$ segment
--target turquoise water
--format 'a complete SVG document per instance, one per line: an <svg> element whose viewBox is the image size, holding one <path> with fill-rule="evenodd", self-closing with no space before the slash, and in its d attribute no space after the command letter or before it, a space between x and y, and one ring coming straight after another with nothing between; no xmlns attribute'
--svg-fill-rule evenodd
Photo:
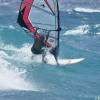
<svg viewBox="0 0 100 100"><path fill-rule="evenodd" d="M14 7L14 10L11 10L12 8L8 6L1 5L0 8L0 100L97 100L100 96L100 34L100 12L96 9L98 8L91 8L88 12L84 7L85 11L81 10L83 9L77 10L60 11L61 19L61 23L63 30L61 33L60 48L60 57L63 58L85 58L85 60L77 64L71 65L61 66L57 66L49 65L41 63L36 63L39 59L31 60L32 54L30 50L34 40L23 32L16 22L16 20L17 12L16 14L17 7ZM8 7L10 9L7 11ZM10 13L7 12L10 11Z"/></svg>

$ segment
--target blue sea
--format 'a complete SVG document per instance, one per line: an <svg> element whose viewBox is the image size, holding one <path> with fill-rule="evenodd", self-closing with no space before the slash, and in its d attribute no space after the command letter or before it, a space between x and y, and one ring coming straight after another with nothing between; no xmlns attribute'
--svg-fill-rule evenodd
<svg viewBox="0 0 100 100"><path fill-rule="evenodd" d="M32 54L30 50L34 40L25 33L19 26L16 22L17 14L18 16L18 11L20 4L20 0L0 0L0 100L100 100L100 0L59 0L60 6L60 15L61 21L60 19L62 30L60 36L60 58L72 59L81 58L85 58L85 60L79 63L71 65L62 66L58 66L50 65L38 62L39 63L35 62L40 60L38 59L40 58L32 60Z"/></svg>

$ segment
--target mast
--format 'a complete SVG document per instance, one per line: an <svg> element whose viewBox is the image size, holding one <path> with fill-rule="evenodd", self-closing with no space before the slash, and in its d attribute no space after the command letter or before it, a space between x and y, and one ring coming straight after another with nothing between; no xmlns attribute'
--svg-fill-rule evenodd
<svg viewBox="0 0 100 100"><path fill-rule="evenodd" d="M56 0L57 4L57 22L58 26L57 27L58 35L58 39L57 43L58 41L57 45L58 43L57 48L57 52L56 50L57 54L56 59L57 63L58 63L59 49L60 44L59 46L60 38L60 30L61 32L60 24L60 20L59 7L58 0Z"/></svg>

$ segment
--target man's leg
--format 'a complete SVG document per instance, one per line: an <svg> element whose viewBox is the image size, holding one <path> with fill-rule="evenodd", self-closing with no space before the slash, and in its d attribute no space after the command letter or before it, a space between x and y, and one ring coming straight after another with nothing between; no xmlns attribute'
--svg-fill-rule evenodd
<svg viewBox="0 0 100 100"><path fill-rule="evenodd" d="M42 50L43 52L42 48L44 47L44 36L40 36L42 37L39 39L35 39L35 41L31 49L32 53L37 54L42 54Z"/></svg>

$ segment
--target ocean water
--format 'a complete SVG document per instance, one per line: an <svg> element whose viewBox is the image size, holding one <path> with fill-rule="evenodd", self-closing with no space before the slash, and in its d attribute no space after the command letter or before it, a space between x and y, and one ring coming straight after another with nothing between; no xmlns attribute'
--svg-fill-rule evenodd
<svg viewBox="0 0 100 100"><path fill-rule="evenodd" d="M91 1L84 0L78 1L80 0L74 1L76 0L68 0L60 1L60 6L61 10L60 12L62 31L60 37L60 57L63 58L71 59L76 58L85 58L85 60L79 63L71 65L61 66L57 66L49 65L41 63L39 58L32 60L32 54L30 50L34 40L21 30L21 28L17 25L16 20L18 12L19 6L19 2L21 1L5 0L1 0L0 3L0 100L100 100L100 10L99 6L100 4L100 0L94 0L96 1L90 0Z"/></svg>

